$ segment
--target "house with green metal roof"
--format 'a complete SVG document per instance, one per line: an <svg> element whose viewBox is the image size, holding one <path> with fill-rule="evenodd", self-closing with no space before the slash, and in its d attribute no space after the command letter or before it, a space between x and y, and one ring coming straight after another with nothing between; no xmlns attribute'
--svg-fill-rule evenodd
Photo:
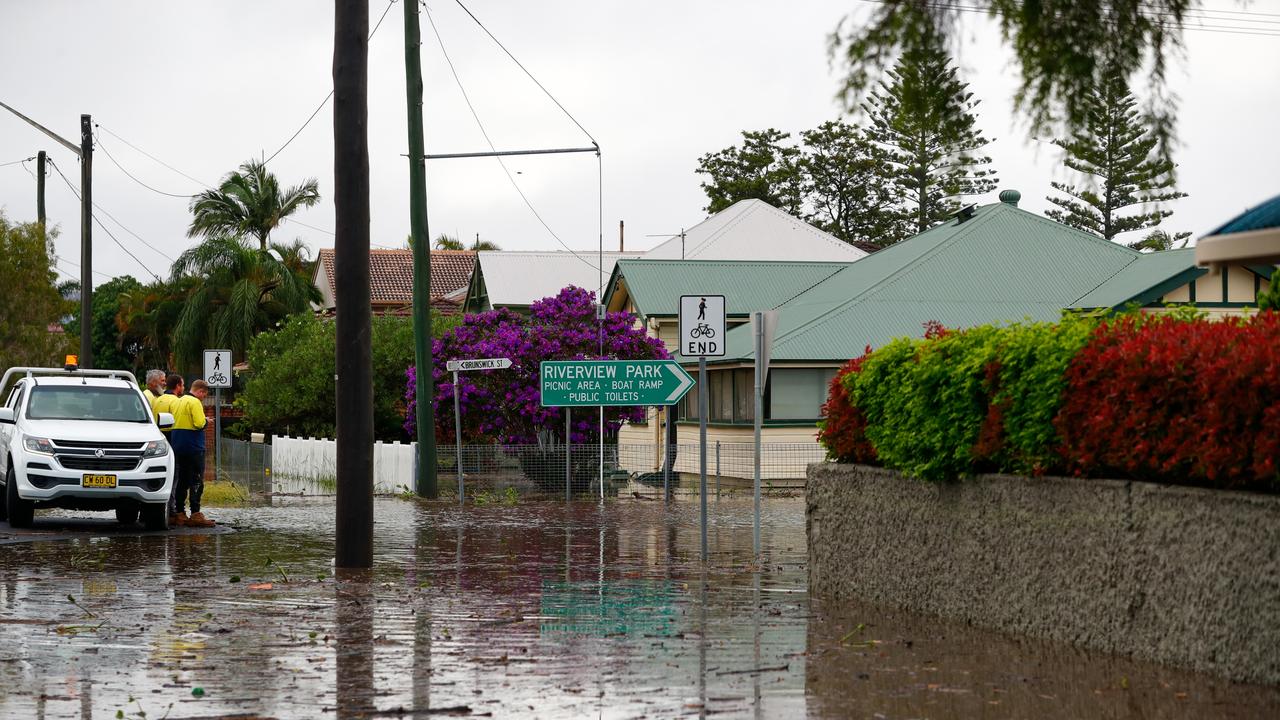
<svg viewBox="0 0 1280 720"><path fill-rule="evenodd" d="M764 404L766 442L812 440L830 379L846 360L901 336L923 336L925 322L936 321L955 329L995 322L1052 321L1065 310L1121 309L1134 304L1159 312L1169 304L1193 303L1214 312L1241 312L1269 282L1272 267L1229 266L1217 277L1196 266L1194 249L1144 254L1017 208L1018 192L1006 190L997 203L967 208L946 222L864 258L848 263L736 263L698 264L628 260L620 261L605 292L609 309L634 311L652 334L671 343L675 336L675 305L680 295L696 292L725 294L730 319L739 322L726 333L727 356L710 360L709 384L686 395L679 410L681 421L696 421L698 392L709 392L709 416L716 440L739 441L751 435L753 346L747 312L774 309L778 314Z"/></svg>

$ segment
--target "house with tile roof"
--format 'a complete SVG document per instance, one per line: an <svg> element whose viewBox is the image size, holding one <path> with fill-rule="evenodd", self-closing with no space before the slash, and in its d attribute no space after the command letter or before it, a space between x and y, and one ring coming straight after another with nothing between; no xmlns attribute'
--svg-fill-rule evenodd
<svg viewBox="0 0 1280 720"><path fill-rule="evenodd" d="M1018 192L1004 191L999 202L969 209L933 228L855 262L823 264L668 261L657 268L644 259L620 262L606 291L609 309L633 311L654 336L663 338L679 360L692 367L697 359L681 356L675 346L675 304L680 294L723 292L730 321L726 357L709 359L709 440L748 443L752 435L753 342L746 314L760 309L779 311L763 407L766 442L812 442L830 379L845 361L900 336L921 337L927 320L959 329L992 322L1056 320L1064 310L1113 310L1135 305L1156 313L1170 304L1194 304L1215 313L1239 312L1253 304L1257 291L1267 289L1274 267L1232 264L1216 277L1195 265L1195 249L1143 254L1017 208ZM620 442L658 442L656 423L622 430ZM685 396L678 411L681 422L697 422L697 393L705 389L696 387Z"/></svg>
<svg viewBox="0 0 1280 720"><path fill-rule="evenodd" d="M375 314L406 314L411 310L413 301L413 253L407 249L370 249L370 279L371 305ZM460 310L465 290L476 261L476 253L472 251L431 250L430 286L432 311L452 315ZM336 309L335 252L333 248L321 248L316 266L314 280L323 298L316 308L320 313L331 313Z"/></svg>

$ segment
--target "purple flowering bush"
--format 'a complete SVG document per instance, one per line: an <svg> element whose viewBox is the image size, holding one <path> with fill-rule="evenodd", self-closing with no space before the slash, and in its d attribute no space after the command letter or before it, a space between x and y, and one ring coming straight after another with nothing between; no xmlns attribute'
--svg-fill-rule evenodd
<svg viewBox="0 0 1280 720"><path fill-rule="evenodd" d="M459 396L464 443L497 442L504 444L557 444L564 441L564 409L540 406L539 363L544 360L602 359L664 359L670 357L659 340L647 337L630 312L608 313L602 324L595 319L595 293L572 286L532 304L528 319L507 309L468 315L464 322L433 342L436 435L443 442L454 442L453 393ZM460 373L457 388L445 366L447 360L509 357L513 363L510 369ZM570 440L575 444L595 441L599 433L597 411L575 412ZM613 407L605 410L606 438L625 421L643 420L644 407ZM408 368L406 432L415 434L415 408L416 368Z"/></svg>

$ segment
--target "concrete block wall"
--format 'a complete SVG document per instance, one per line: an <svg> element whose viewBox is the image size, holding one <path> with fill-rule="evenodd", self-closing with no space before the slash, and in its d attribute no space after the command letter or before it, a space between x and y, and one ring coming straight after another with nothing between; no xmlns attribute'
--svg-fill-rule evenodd
<svg viewBox="0 0 1280 720"><path fill-rule="evenodd" d="M1280 684L1280 497L1125 481L986 475L942 485L910 479L890 470L853 465L815 464L809 468L807 498L810 592L827 599L852 598L1206 672L1241 681Z"/></svg>

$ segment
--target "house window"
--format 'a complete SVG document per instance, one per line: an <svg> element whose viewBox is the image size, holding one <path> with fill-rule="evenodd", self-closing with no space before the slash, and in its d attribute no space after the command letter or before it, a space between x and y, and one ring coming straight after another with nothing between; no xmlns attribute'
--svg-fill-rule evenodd
<svg viewBox="0 0 1280 720"><path fill-rule="evenodd" d="M730 370L709 370L707 383L708 401L708 421L718 423L751 423L753 418L753 371L750 367ZM685 420L698 420L698 392L703 389L696 385L681 400L680 417Z"/></svg>
<svg viewBox="0 0 1280 720"><path fill-rule="evenodd" d="M836 368L789 368L771 370L769 374L770 386L770 397L768 418L772 420L815 420L821 417L821 406L825 402L829 383L836 373Z"/></svg>

